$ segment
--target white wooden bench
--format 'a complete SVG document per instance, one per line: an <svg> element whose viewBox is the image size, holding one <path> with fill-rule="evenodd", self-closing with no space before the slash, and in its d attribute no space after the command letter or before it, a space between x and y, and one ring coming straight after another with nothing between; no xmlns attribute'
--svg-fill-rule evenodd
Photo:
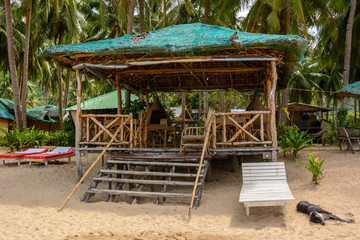
<svg viewBox="0 0 360 240"><path fill-rule="evenodd" d="M242 177L243 183L240 195L239 202L244 203L244 207L246 208L246 216L250 215L249 207L279 206L282 206L284 216L286 213L286 201L294 199L287 182L286 177L285 167L283 162L265 162L261 163L242 163Z"/></svg>

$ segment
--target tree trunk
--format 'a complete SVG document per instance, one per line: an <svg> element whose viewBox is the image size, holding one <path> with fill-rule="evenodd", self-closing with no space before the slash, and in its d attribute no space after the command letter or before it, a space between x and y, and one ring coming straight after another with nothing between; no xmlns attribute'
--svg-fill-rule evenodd
<svg viewBox="0 0 360 240"><path fill-rule="evenodd" d="M286 125L288 121L286 114L284 110L288 108L289 92L289 85L287 85L286 89L283 89L282 91L282 95L281 108L279 108L279 112L280 122L284 122L285 124ZM288 1L285 1L285 21L284 34L288 35L289 33L290 35L290 10L288 5Z"/></svg>
<svg viewBox="0 0 360 240"><path fill-rule="evenodd" d="M22 109L21 115L22 117L22 125L23 129L27 128L27 122L26 107L28 88L27 84L28 80L28 75L29 59L30 37L31 19L32 5L32 1L28 1L28 6L26 12L26 24L25 37L24 52L23 73L23 78L21 91Z"/></svg>
<svg viewBox="0 0 360 240"><path fill-rule="evenodd" d="M206 0L206 3L204 11L204 23L207 24L208 24L209 13L210 9L210 0Z"/></svg>
<svg viewBox="0 0 360 240"><path fill-rule="evenodd" d="M8 50L8 57L11 77L12 81L12 85L14 101L14 112L15 116L16 124L17 127L21 128L20 113L20 103L19 88L16 69L15 59L14 42L13 33L12 18L11 5L10 0L5 0L5 4L6 24L7 44Z"/></svg>
<svg viewBox="0 0 360 240"><path fill-rule="evenodd" d="M58 66L58 84L59 100L58 104L59 110L59 120L60 128L63 129L63 118L62 97L62 70L61 66Z"/></svg>
<svg viewBox="0 0 360 240"><path fill-rule="evenodd" d="M326 94L326 100L327 98L326 103L326 107L329 108L331 99L330 98L330 94ZM326 119L328 122L329 118L329 111L327 111L326 114Z"/></svg>
<svg viewBox="0 0 360 240"><path fill-rule="evenodd" d="M343 87L345 87L349 84L350 66L351 60L351 56L352 36L353 26L355 15L357 0L351 0L350 5L350 9L349 16L347 24L346 32L345 47L344 66L343 83ZM347 103L346 102L346 98L343 98L342 103L342 108L346 108Z"/></svg>
<svg viewBox="0 0 360 240"><path fill-rule="evenodd" d="M144 0L139 0L139 12L140 28L140 33L146 32L145 31L144 16Z"/></svg>
<svg viewBox="0 0 360 240"><path fill-rule="evenodd" d="M134 14L134 13L136 2L136 0L130 0L128 15L127 30L127 34L132 35L133 33ZM130 107L130 92L129 90L125 90L125 107L128 108Z"/></svg>
<svg viewBox="0 0 360 240"><path fill-rule="evenodd" d="M166 26L166 0L163 0L163 16L164 14L163 23L163 28L167 27Z"/></svg>
<svg viewBox="0 0 360 240"><path fill-rule="evenodd" d="M136 0L130 0L128 15L127 28L127 34L132 35L133 33L134 14L135 4L136 6Z"/></svg>
<svg viewBox="0 0 360 240"><path fill-rule="evenodd" d="M68 106L68 100L69 86L71 75L71 71L68 67L67 72L67 74L66 85L64 97L64 108L67 108Z"/></svg>

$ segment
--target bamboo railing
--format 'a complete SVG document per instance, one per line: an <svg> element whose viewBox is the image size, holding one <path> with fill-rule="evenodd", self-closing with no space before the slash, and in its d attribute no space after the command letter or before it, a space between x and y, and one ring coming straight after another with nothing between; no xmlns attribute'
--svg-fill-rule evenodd
<svg viewBox="0 0 360 240"><path fill-rule="evenodd" d="M216 127L216 145L244 146L245 145L271 145L272 143L269 124L271 111L243 111L245 112L229 113L217 113L215 114L217 126Z"/></svg>
<svg viewBox="0 0 360 240"><path fill-rule="evenodd" d="M81 127L82 131L80 145L107 145L110 139L114 138L114 134L120 127L119 134L115 138L112 144L113 145L133 148L134 132L134 128L132 112L128 115L118 114L89 114L81 115L80 117L82 125Z"/></svg>

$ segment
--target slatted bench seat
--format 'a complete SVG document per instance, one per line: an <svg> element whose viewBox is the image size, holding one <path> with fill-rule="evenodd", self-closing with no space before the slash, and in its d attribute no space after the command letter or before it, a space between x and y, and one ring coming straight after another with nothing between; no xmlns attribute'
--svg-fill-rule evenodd
<svg viewBox="0 0 360 240"><path fill-rule="evenodd" d="M286 204L288 200L294 200L294 198L287 183L286 176L285 167L283 162L265 162L261 163L242 163L242 177L243 183L240 195L239 202L244 204L245 209L246 207L246 216L250 215L249 207L279 206L282 206L284 216L286 213Z"/></svg>

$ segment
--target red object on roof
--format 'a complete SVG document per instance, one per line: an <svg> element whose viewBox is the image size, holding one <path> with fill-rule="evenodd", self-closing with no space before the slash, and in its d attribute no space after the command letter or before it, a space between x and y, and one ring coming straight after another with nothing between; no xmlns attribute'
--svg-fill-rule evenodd
<svg viewBox="0 0 360 240"><path fill-rule="evenodd" d="M12 153L0 154L0 158L18 158L23 157L29 155L35 155L44 153L48 151L48 148L29 148L22 152L16 152Z"/></svg>

